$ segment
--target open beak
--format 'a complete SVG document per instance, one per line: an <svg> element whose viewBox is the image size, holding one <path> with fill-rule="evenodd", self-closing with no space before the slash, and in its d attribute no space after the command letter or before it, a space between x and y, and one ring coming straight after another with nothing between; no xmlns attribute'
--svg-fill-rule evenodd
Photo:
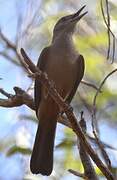
<svg viewBox="0 0 117 180"><path fill-rule="evenodd" d="M80 20L82 17L88 13L88 11L87 11L82 14L80 14L82 11L86 6L85 4L81 9L79 9L76 13L71 16L71 20L72 22L76 21L76 22Z"/></svg>

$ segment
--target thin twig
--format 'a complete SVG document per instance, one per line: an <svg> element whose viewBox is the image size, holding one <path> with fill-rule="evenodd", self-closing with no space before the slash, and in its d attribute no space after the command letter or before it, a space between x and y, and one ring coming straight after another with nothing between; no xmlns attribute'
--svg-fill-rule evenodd
<svg viewBox="0 0 117 180"><path fill-rule="evenodd" d="M84 179L86 179L86 176L83 174L71 169L67 170L74 175L80 177Z"/></svg>
<svg viewBox="0 0 117 180"><path fill-rule="evenodd" d="M97 142L97 144L99 147L105 160L106 161L109 168L110 170L111 166L111 162L105 150L104 149L102 144L98 137L96 132L95 129L96 115L96 105L98 94L99 96L99 90L100 90L102 90L102 88L107 79L114 73L117 71L117 69L114 70L107 75L103 80L100 85L99 88L96 93L93 100L93 104L92 117L92 125L93 133Z"/></svg>
<svg viewBox="0 0 117 180"><path fill-rule="evenodd" d="M107 18L108 30L107 28L108 38L108 48L107 59L109 59L110 49L111 40L110 33L109 28L110 30L110 18L109 9L109 5L108 0L106 0L106 6Z"/></svg>
<svg viewBox="0 0 117 180"><path fill-rule="evenodd" d="M93 84L84 80L82 80L81 83L93 88L96 90L100 89ZM100 92L101 94L101 91Z"/></svg>
<svg viewBox="0 0 117 180"><path fill-rule="evenodd" d="M5 91L6 90L0 89L0 93L7 97L9 99L0 99L0 106L5 107L10 107L8 108L20 106L25 104L26 105L32 109L35 110L35 105L32 97L25 92L25 91L18 87L14 87L15 95L10 94Z"/></svg>
<svg viewBox="0 0 117 180"><path fill-rule="evenodd" d="M89 156L87 152L86 152L84 147L82 143L82 140L81 142L79 138L79 145L78 143L80 157L81 159L84 170L84 174L87 180L98 180L98 179L93 166ZM83 112L81 112L81 116L80 125L84 133L85 135L87 130L86 126L86 123L83 117Z"/></svg>
<svg viewBox="0 0 117 180"><path fill-rule="evenodd" d="M16 51L16 47L15 44L13 44L2 32L0 28L0 38L6 43L7 47L8 47L14 50L15 51Z"/></svg>
<svg viewBox="0 0 117 180"><path fill-rule="evenodd" d="M10 62L18 66L21 66L19 62L17 61L7 53L3 52L0 52L0 56L2 56L6 59L4 60L10 60Z"/></svg>
<svg viewBox="0 0 117 180"><path fill-rule="evenodd" d="M13 95L8 93L4 90L1 88L0 89L0 93L8 98L9 98L13 97Z"/></svg>
<svg viewBox="0 0 117 180"><path fill-rule="evenodd" d="M114 34L110 28L110 19L108 5L108 1L106 1L107 13L107 21L106 19L103 7L103 0L100 1L101 10L104 21L105 24L108 30L108 49L107 60L109 58L110 50L110 33L112 35L113 39L113 49L112 60L112 64L114 62L115 56L115 39L116 39Z"/></svg>
<svg viewBox="0 0 117 180"><path fill-rule="evenodd" d="M27 73L28 69L26 66L26 63L24 62L22 57L19 53L15 44L9 40L1 30L0 28L0 38L5 42L6 46L12 50L15 54L22 66ZM0 52L0 54L10 60L11 60L11 62L16 64L19 65L21 65L16 63L18 62L16 62L8 55L3 52Z"/></svg>
<svg viewBox="0 0 117 180"><path fill-rule="evenodd" d="M93 127L93 132L95 139L96 142L99 148L99 150L100 150L103 157L109 169L112 170L111 162L107 153L105 149L104 148L103 144L102 143L98 137L98 135L96 133L94 125L92 125Z"/></svg>
<svg viewBox="0 0 117 180"><path fill-rule="evenodd" d="M99 93L102 89L103 86L106 81L111 75L117 71L117 69L115 69L107 75L103 80L100 85L98 90L97 90L93 100L93 114L92 112L93 116L94 118L96 114L96 106L97 98L99 94Z"/></svg>
<svg viewBox="0 0 117 180"><path fill-rule="evenodd" d="M110 30L110 20L109 7L108 0L106 0L106 7L107 19L108 29L107 27L108 39L108 46L107 59L109 59L110 51L111 40L110 33L109 28Z"/></svg>

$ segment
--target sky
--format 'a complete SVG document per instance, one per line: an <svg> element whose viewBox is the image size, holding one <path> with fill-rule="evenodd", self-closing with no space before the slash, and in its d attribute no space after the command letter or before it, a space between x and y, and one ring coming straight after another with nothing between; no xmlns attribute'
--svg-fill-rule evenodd
<svg viewBox="0 0 117 180"><path fill-rule="evenodd" d="M6 60L4 58L0 57L0 76L3 80L0 80L0 88L4 88L7 92L12 93L14 93L12 88L16 85L25 89L28 88L28 84L30 83L29 77L28 79L27 76L22 73L22 69L21 69L10 63ZM29 110L21 106L21 108L5 109L7 108L0 108L0 137L1 141L3 140L4 143L7 138L9 139L15 136L14 141L18 138L21 139L19 134L19 138L16 132L21 132L22 128L20 121L19 123L19 119L18 115L22 112L24 113ZM14 35L16 34L17 24L17 6L18 1L14 0L7 1L0 0L0 27L10 40L14 41ZM13 157L8 158L2 153L0 153L0 179L3 180L22 180L24 175L24 166L21 162L21 158L19 158L19 154ZM20 6L23 6L19 8L23 8L24 3L23 0ZM0 47L1 51L2 47ZM4 97L2 96L0 95L0 97ZM5 173L8 172L9 174Z"/></svg>

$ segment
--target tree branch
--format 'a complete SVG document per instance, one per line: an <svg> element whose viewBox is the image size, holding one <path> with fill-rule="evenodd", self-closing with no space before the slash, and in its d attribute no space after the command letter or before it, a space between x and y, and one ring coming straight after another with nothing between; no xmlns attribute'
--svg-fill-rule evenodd
<svg viewBox="0 0 117 180"><path fill-rule="evenodd" d="M81 142L79 138L78 142L78 146L79 150L80 158L81 159L84 170L84 173L82 174L73 170L69 169L71 170L68 171L75 175L84 178L82 179L93 180L98 180L97 176L94 169L89 156L87 152L86 152L84 147L82 143L82 140ZM83 112L81 112L81 118L80 122L79 122L82 129L85 135L86 133L86 123L83 117Z"/></svg>
<svg viewBox="0 0 117 180"><path fill-rule="evenodd" d="M113 48L112 51L113 49L112 60L112 64L114 62L115 56L115 41L116 39L114 34L110 28L110 17L109 13L108 0L106 0L106 6L107 20L106 19L103 6L103 0L100 1L101 10L104 22L107 28L108 38L108 48L107 55L107 59L109 59L110 53L110 45L111 41L110 37L111 39L110 35L111 33L113 40Z"/></svg>
<svg viewBox="0 0 117 180"><path fill-rule="evenodd" d="M8 108L12 107L15 107L20 106L25 104L26 105L32 109L35 110L35 107L34 102L32 97L25 92L25 91L18 87L14 87L15 95L9 94L5 91L2 89L0 89L0 93L7 97L9 99L0 99L0 106L5 107L10 107Z"/></svg>
<svg viewBox="0 0 117 180"><path fill-rule="evenodd" d="M74 175L80 177L84 179L86 179L86 176L83 174L71 169L67 170Z"/></svg>
<svg viewBox="0 0 117 180"><path fill-rule="evenodd" d="M109 169L112 169L111 164L111 162L108 156L108 155L105 150L103 145L99 139L95 129L96 115L96 106L97 98L99 94L99 89L101 91L103 86L106 81L111 75L117 71L117 69L114 70L107 75L103 80L100 85L98 90L97 90L93 100L93 104L92 117L92 123L93 133L98 146L99 147L105 161L106 162Z"/></svg>
<svg viewBox="0 0 117 180"><path fill-rule="evenodd" d="M0 56L1 55L5 57L11 61L13 63L17 65L20 65L21 64L25 71L26 71L27 73L28 69L26 66L25 62L24 62L22 57L19 52L18 53L17 47L14 43L9 40L1 30L0 28L0 37L9 49L10 49L14 52L20 63L18 63L18 62L14 60L11 56L7 54L3 51L4 52L0 52Z"/></svg>
<svg viewBox="0 0 117 180"><path fill-rule="evenodd" d="M79 152L83 167L84 167L84 174L87 180L98 180L98 179L93 166L90 159L88 154L85 150L84 145L83 147L82 140L81 142L79 138L79 143L78 148L79 146ZM81 118L80 122L79 122L82 129L85 135L86 133L86 123L83 117L83 112L81 112Z"/></svg>
<svg viewBox="0 0 117 180"><path fill-rule="evenodd" d="M77 136L80 140L86 151L91 157L92 159L108 180L114 180L114 178L110 171L107 168L102 162L97 155L90 145L87 141L85 136L73 112L73 109L67 104L66 104L62 98L57 92L53 84L49 80L46 73L42 73L32 62L27 55L23 49L21 49L21 53L23 57L25 62L32 73L32 75L30 72L30 76L32 76L34 78L38 78L43 85L49 90L48 92L55 101L59 106L65 113L71 124L73 130L76 134Z"/></svg>
<svg viewBox="0 0 117 180"><path fill-rule="evenodd" d="M84 80L82 80L81 83L93 88L96 90L99 90L100 94L101 92L98 87L97 87L93 84Z"/></svg>
<svg viewBox="0 0 117 180"><path fill-rule="evenodd" d="M96 119L96 106L97 98L99 94L99 93L102 89L103 86L106 81L111 75L117 71L117 69L115 69L107 75L103 80L100 85L98 90L96 91L93 101L93 109L92 116L93 118L91 119Z"/></svg>

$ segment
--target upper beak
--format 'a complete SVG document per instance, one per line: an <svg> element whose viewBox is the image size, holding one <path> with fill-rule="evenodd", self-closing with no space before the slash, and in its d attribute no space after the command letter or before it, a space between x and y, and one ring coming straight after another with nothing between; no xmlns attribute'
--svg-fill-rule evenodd
<svg viewBox="0 0 117 180"><path fill-rule="evenodd" d="M82 11L86 6L85 4L83 7L79 9L76 13L72 15L71 20L71 21L75 22L73 21L79 21L82 17L88 13L88 11L87 11L82 14L80 14Z"/></svg>

